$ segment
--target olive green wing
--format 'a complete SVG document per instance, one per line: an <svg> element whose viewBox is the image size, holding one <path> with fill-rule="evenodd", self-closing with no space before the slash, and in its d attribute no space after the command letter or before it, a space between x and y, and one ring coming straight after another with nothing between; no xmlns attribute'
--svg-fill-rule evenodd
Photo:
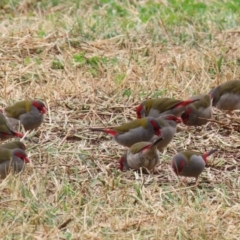
<svg viewBox="0 0 240 240"><path fill-rule="evenodd" d="M140 142L138 143L137 143L132 146L131 145L130 151L134 154L141 152L141 150L147 146L153 144L149 142Z"/></svg>
<svg viewBox="0 0 240 240"><path fill-rule="evenodd" d="M219 100L221 96L227 93L239 94L240 96L240 81L238 80L234 80L223 83L210 91L210 95L212 95L213 99L213 106L217 106L216 105Z"/></svg>
<svg viewBox="0 0 240 240"><path fill-rule="evenodd" d="M170 98L160 98L158 99L153 99L152 106L153 108L157 109L161 112L162 112L172 109L177 105L183 101L179 100L178 100Z"/></svg>
<svg viewBox="0 0 240 240"><path fill-rule="evenodd" d="M19 119L19 117L20 115L25 113L29 111L30 109L30 101L22 101L18 102L11 106L6 107L5 110L7 116L12 118Z"/></svg>
<svg viewBox="0 0 240 240"><path fill-rule="evenodd" d="M25 150L26 148L24 144L22 142L18 141L12 141L10 142L4 143L0 145L0 148L12 149L19 148Z"/></svg>
<svg viewBox="0 0 240 240"><path fill-rule="evenodd" d="M143 119L137 119L133 121L122 125L122 126L115 127L111 128L114 129L116 132L121 133L125 133L132 129L136 128L141 127L141 126L145 128L147 124L147 119L145 118L141 118Z"/></svg>
<svg viewBox="0 0 240 240"><path fill-rule="evenodd" d="M211 96L208 94L204 95L199 95L197 96L199 100L200 101L198 101L191 103L191 106L193 106L197 109L202 108L208 108L206 107L210 106L211 102Z"/></svg>
<svg viewBox="0 0 240 240"><path fill-rule="evenodd" d="M240 81L236 80L232 80L232 81L225 82L224 84L220 85L220 95L227 93L229 93L240 94Z"/></svg>
<svg viewBox="0 0 240 240"><path fill-rule="evenodd" d="M2 163L6 161L11 159L11 150L7 149L3 149L5 148L1 149L0 150L0 163Z"/></svg>
<svg viewBox="0 0 240 240"><path fill-rule="evenodd" d="M0 132L5 133L11 135L13 131L12 131L7 122L6 118L1 114L0 115Z"/></svg>
<svg viewBox="0 0 240 240"><path fill-rule="evenodd" d="M192 155L196 155L201 156L202 154L198 152L192 151L185 151L187 152L182 152L182 153L186 158L188 165L190 163L190 159Z"/></svg>

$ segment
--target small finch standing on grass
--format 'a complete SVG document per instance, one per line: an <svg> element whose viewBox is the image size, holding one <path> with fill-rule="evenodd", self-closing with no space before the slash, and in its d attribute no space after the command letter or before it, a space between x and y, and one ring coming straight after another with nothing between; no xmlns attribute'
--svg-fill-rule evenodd
<svg viewBox="0 0 240 240"><path fill-rule="evenodd" d="M213 101L213 106L221 110L228 110L229 114L230 113L234 110L239 110L240 108L240 80L233 80L226 82L213 89L210 91L210 95L212 95Z"/></svg>
<svg viewBox="0 0 240 240"><path fill-rule="evenodd" d="M141 168L149 171L153 170L155 166L159 163L159 157L157 151L157 144L163 140L163 138L159 138L154 142L153 143L147 142L141 142L137 143L130 147L130 148L121 158L119 163L120 165L120 170L123 171L131 169L138 170Z"/></svg>
<svg viewBox="0 0 240 240"><path fill-rule="evenodd" d="M184 100L186 101L171 99L173 98L159 98L157 99L150 99L145 101L138 106L136 111L138 119L139 118L141 118L149 116L157 118L158 117L162 115L171 114L176 116L180 116L181 114L189 104L193 102L198 101L197 99L193 100Z"/></svg>
<svg viewBox="0 0 240 240"><path fill-rule="evenodd" d="M199 101L191 103L182 114L181 117L184 124L188 126L198 126L205 125L208 121L208 119L211 119L212 115L212 100L211 95L207 94L205 95L197 95L190 98L195 99L199 99Z"/></svg>
<svg viewBox="0 0 240 240"><path fill-rule="evenodd" d="M176 116L171 114L166 114L168 115L159 116L161 117L157 118L161 128L161 136L163 139L162 141L158 142L157 147L158 150L160 150L168 145L172 140L176 132L176 128L178 123L181 123L181 118L177 117ZM151 139L151 142L155 141L155 140L159 137L155 136Z"/></svg>
<svg viewBox="0 0 240 240"><path fill-rule="evenodd" d="M30 101L26 100L24 101L16 102L16 103L12 105L7 107L4 109L4 113L6 116L10 124L13 128L14 129L18 128L19 124L23 125L23 126L26 131L35 129L39 127L43 121L43 114L45 114L47 110L44 103L42 101L38 100L32 100Z"/></svg>
<svg viewBox="0 0 240 240"><path fill-rule="evenodd" d="M0 138L2 141L6 140L10 138L17 137L22 138L23 136L24 135L18 132L14 132L16 131L12 130L7 120L3 114L1 112L0 115Z"/></svg>
<svg viewBox="0 0 240 240"><path fill-rule="evenodd" d="M121 145L129 147L136 143L144 141L150 141L153 136L155 135L159 136L161 135L160 126L156 118L148 117L146 118L138 119L128 123L122 125L117 127L107 128L103 129L99 128L90 128L90 130L95 131L105 132L106 133L113 137L114 140Z"/></svg>
<svg viewBox="0 0 240 240"><path fill-rule="evenodd" d="M26 153L21 149L15 148L17 149L10 150L12 149L0 148L0 178L5 178L12 170L14 174L21 172L24 169L25 163L29 163L29 160Z"/></svg>
<svg viewBox="0 0 240 240"><path fill-rule="evenodd" d="M177 153L172 159L171 166L176 175L188 177L195 177L196 181L195 185L198 185L198 178L204 169L207 161L207 157L216 152L217 150L218 149L214 149L210 151L203 154L197 152L191 151L186 151Z"/></svg>

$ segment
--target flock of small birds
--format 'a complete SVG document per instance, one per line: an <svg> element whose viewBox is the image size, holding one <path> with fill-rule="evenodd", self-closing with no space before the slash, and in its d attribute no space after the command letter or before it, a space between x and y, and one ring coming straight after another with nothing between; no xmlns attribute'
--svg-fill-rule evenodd
<svg viewBox="0 0 240 240"><path fill-rule="evenodd" d="M34 100L30 101L26 100L24 101L16 102L14 105L6 107L2 112L0 109L0 140L4 141L15 137L22 138L25 136L16 130L20 128L20 124L27 132L27 130L31 131L39 127L43 121L43 114L47 112L47 108L43 102L39 100ZM31 160L29 160L25 151L27 147L20 141L11 141L0 145L0 178L5 178L10 172L14 173L18 173L22 171L25 167L25 163L27 163Z"/></svg>
<svg viewBox="0 0 240 240"><path fill-rule="evenodd" d="M149 99L143 102L136 109L137 119L117 127L101 128L90 128L90 130L103 132L108 134L119 144L129 148L122 156L119 162L121 172L131 169L136 170L141 169L146 172L153 172L155 167L160 163L158 152L168 145L173 139L177 129L177 124L182 123L188 126L201 126L206 124L212 117L212 106L230 112L234 110L240 109L240 80L232 80L224 83L211 90L208 94L200 95L196 95L186 100L177 100L170 98L165 98ZM24 100L16 103L0 111L0 139L3 141L16 137L21 138L25 135L16 131L22 127L30 131L38 128L42 123L47 109L44 103L39 100ZM189 150L177 153L172 159L171 166L176 176L195 177L197 186L198 178L204 169L207 161L207 157L217 151L217 149L212 149L205 153L201 153ZM14 175L24 170L25 164L29 162L26 152L26 146L20 141L10 141L0 145L0 177L5 178L11 171Z"/></svg>

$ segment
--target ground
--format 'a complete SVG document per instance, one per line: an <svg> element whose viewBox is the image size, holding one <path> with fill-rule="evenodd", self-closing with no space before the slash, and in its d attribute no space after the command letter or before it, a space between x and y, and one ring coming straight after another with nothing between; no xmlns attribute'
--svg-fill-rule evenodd
<svg viewBox="0 0 240 240"><path fill-rule="evenodd" d="M27 135L39 143L23 141L28 147L27 152L31 162L20 176L10 176L0 182L0 209L1 239L219 239L240 239L240 195L239 191L240 177L240 160L239 112L229 115L214 108L213 121L205 126L197 128L180 125L174 139L164 151L160 153L161 163L153 176L134 172L119 172L118 167L119 159L126 149L113 141L111 137L89 131L89 127L117 126L136 118L135 110L137 105L147 98L166 97L185 99L194 94L207 93L214 87L223 82L234 79L240 79L240 43L239 39L240 5L238 0L226 1L206 1L182 0L176 1L78 0L14 0L2 0L0 4L0 84L1 100L0 104L2 108L19 100L39 98L46 103L48 110L40 130ZM189 179L185 185L181 185L169 166L171 158L176 152L188 149L203 152L217 147L219 151L209 158L208 164L200 178L198 187L194 187L194 179Z"/></svg>

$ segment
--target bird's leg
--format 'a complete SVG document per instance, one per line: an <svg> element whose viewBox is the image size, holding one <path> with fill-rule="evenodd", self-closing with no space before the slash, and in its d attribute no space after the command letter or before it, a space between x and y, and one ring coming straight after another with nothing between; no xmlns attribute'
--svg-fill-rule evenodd
<svg viewBox="0 0 240 240"><path fill-rule="evenodd" d="M197 187L199 183L198 177L196 177L196 181L194 187Z"/></svg>
<svg viewBox="0 0 240 240"><path fill-rule="evenodd" d="M154 168L150 170L150 174L154 175L155 171L155 168Z"/></svg>
<svg viewBox="0 0 240 240"><path fill-rule="evenodd" d="M149 171L154 175L154 174L158 174L159 172L158 168L157 167L156 165L152 170ZM159 165L158 164L158 166L159 166Z"/></svg>
<svg viewBox="0 0 240 240"><path fill-rule="evenodd" d="M185 176L184 179L183 178L182 183L186 184L187 182L187 178Z"/></svg>
<svg viewBox="0 0 240 240"><path fill-rule="evenodd" d="M184 186L186 183L187 182L187 178L185 177L183 178L183 180L181 180L179 179L180 185ZM178 177L179 178L179 177Z"/></svg>

